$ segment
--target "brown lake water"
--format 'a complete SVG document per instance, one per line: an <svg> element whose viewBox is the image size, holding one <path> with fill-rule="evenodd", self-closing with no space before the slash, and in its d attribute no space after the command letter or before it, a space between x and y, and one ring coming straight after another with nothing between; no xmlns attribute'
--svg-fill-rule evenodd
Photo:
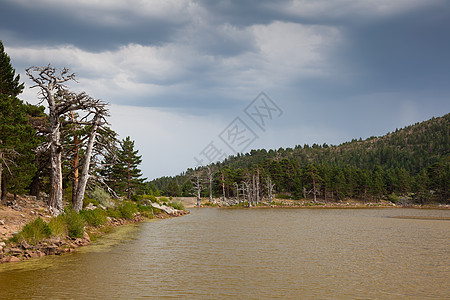
<svg viewBox="0 0 450 300"><path fill-rule="evenodd" d="M0 299L140 299L144 298L169 299L405 299L450 299L450 229L450 210L384 209L229 209L203 208L191 210L191 214L180 218L160 220L124 227L73 254L49 257L16 264L0 264ZM398 216L442 218L441 220L394 218Z"/></svg>

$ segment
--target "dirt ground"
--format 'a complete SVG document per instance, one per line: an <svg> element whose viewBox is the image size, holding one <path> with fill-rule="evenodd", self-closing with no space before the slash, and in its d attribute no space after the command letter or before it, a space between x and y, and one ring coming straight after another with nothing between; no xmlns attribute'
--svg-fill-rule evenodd
<svg viewBox="0 0 450 300"><path fill-rule="evenodd" d="M13 234L21 230L25 224L40 216L44 220L52 218L44 202L36 200L36 198L32 196L20 197L15 201L15 205L10 206L0 205L0 241L5 240L13 236ZM8 195L7 202L12 202L13 199L12 195Z"/></svg>

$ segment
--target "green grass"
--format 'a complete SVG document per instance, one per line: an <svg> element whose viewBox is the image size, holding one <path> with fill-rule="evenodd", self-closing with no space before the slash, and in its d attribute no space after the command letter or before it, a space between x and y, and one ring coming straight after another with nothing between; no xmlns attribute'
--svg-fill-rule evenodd
<svg viewBox="0 0 450 300"><path fill-rule="evenodd" d="M49 227L51 228L52 234L53 236L58 237L66 237L68 233L68 227L65 215L63 214L51 219L49 223Z"/></svg>
<svg viewBox="0 0 450 300"><path fill-rule="evenodd" d="M35 244L39 242L44 239L52 237L52 231L49 225L45 222L39 217L31 222L25 225L25 226L16 236L11 239L12 242L22 242L24 241L30 244Z"/></svg>
<svg viewBox="0 0 450 300"><path fill-rule="evenodd" d="M102 225L106 224L107 218L106 220L107 214L104 210L98 208L94 210L84 210L80 212L81 215L88 225L96 227L102 226Z"/></svg>
<svg viewBox="0 0 450 300"><path fill-rule="evenodd" d="M83 217L80 214L73 210L71 210L65 213L65 217L67 224L68 236L72 238L79 238L83 237L84 231L85 221Z"/></svg>
<svg viewBox="0 0 450 300"><path fill-rule="evenodd" d="M127 219L131 219L133 218L135 213L138 211L137 206L136 204L130 202L126 202L117 208L120 211L122 218Z"/></svg>

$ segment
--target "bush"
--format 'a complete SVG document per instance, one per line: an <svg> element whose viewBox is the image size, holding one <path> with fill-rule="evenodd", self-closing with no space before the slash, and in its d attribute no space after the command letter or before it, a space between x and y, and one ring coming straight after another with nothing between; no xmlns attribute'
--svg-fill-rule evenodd
<svg viewBox="0 0 450 300"><path fill-rule="evenodd" d="M106 212L101 209L98 208L94 210L84 210L80 212L81 215L88 225L96 227L106 224Z"/></svg>
<svg viewBox="0 0 450 300"><path fill-rule="evenodd" d="M35 244L47 238L51 238L52 232L50 226L39 217L31 222L25 225L21 232L18 233L12 240L16 242L20 242L24 241L31 244Z"/></svg>
<svg viewBox="0 0 450 300"><path fill-rule="evenodd" d="M87 199L85 196L85 200L84 202L85 206L90 203L93 203L93 205L98 206L99 204L105 207L110 207L111 205L110 197L109 193L97 187L92 191L87 192Z"/></svg>
<svg viewBox="0 0 450 300"><path fill-rule="evenodd" d="M184 204L179 200L174 200L172 201L168 204L168 205L178 210L185 210Z"/></svg>
<svg viewBox="0 0 450 300"><path fill-rule="evenodd" d="M117 209L111 208L109 208L106 210L107 216L117 219L123 218L122 217L122 216L119 210Z"/></svg>
<svg viewBox="0 0 450 300"><path fill-rule="evenodd" d="M148 204L150 202L157 202L156 197L153 195L133 195L132 198L132 200L141 204Z"/></svg>
<svg viewBox="0 0 450 300"><path fill-rule="evenodd" d="M68 233L68 229L67 222L65 216L66 215L59 215L56 217L51 219L49 223L49 226L51 229L53 236L58 237L66 237Z"/></svg>
<svg viewBox="0 0 450 300"><path fill-rule="evenodd" d="M138 211L140 212L142 216L152 219L153 217L153 211L151 206L146 206L138 204L137 207Z"/></svg>
<svg viewBox="0 0 450 300"><path fill-rule="evenodd" d="M157 215L162 213L162 210L161 210L157 208L152 207L154 208L152 208L153 215Z"/></svg>
<svg viewBox="0 0 450 300"><path fill-rule="evenodd" d="M67 224L67 228L68 236L72 238L78 238L83 237L84 231L85 221L83 217L75 211L73 210L69 210L71 211L66 212L65 217Z"/></svg>
<svg viewBox="0 0 450 300"><path fill-rule="evenodd" d="M279 193L281 194L277 194L276 197L276 198L281 199L287 199L285 200L289 199L292 199L292 196L287 194L285 194Z"/></svg>
<svg viewBox="0 0 450 300"><path fill-rule="evenodd" d="M170 200L166 197L160 197L159 199L159 203L165 204L166 205L169 201Z"/></svg>
<svg viewBox="0 0 450 300"><path fill-rule="evenodd" d="M117 208L120 212L121 216L126 219L131 219L134 217L134 213L138 212L137 211L137 205L133 203L129 202L126 202Z"/></svg>
<svg viewBox="0 0 450 300"><path fill-rule="evenodd" d="M399 202L399 197L393 193L387 196L389 201L396 204L397 203Z"/></svg>

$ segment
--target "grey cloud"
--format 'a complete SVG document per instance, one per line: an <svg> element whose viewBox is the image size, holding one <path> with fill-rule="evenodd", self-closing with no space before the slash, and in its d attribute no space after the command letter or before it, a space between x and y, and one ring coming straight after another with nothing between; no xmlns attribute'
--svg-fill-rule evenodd
<svg viewBox="0 0 450 300"><path fill-rule="evenodd" d="M102 51L107 49L116 48L127 43L137 43L145 45L152 44L161 44L169 40L181 25L170 20L155 19L118 12L115 16L118 20L124 20L125 24L121 26L116 26L95 22L96 17L101 18L101 12L92 12L91 16L84 20L80 20L72 11L61 8L32 9L9 2L3 3L0 12L0 20L2 20L2 30L12 32L16 45L27 46L39 46L71 44L83 49L91 51Z"/></svg>

